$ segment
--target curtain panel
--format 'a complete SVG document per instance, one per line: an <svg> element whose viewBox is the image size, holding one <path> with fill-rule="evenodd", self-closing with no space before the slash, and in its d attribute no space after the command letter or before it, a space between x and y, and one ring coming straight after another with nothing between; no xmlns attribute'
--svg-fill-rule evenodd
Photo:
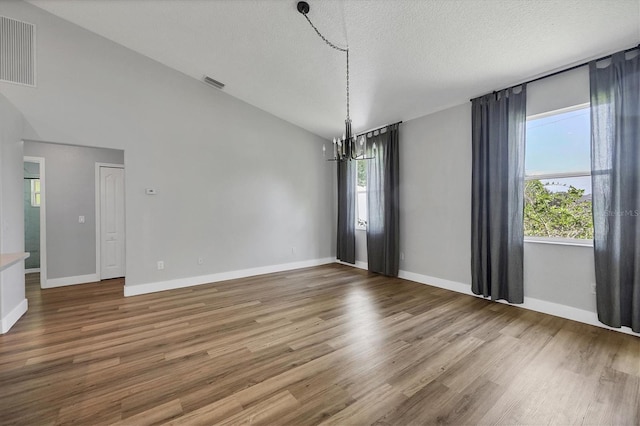
<svg viewBox="0 0 640 426"><path fill-rule="evenodd" d="M337 161L337 192L338 197L337 240L336 255L337 259L348 263L355 264L355 224L356 174L356 170L355 161Z"/></svg>
<svg viewBox="0 0 640 426"><path fill-rule="evenodd" d="M589 65L590 74L591 116L592 135L591 142L592 182L597 311L599 320L605 324L613 327L630 326L634 332L640 332L640 57L637 50L630 54L619 52L613 55L609 63L592 61Z"/></svg>
<svg viewBox="0 0 640 426"><path fill-rule="evenodd" d="M367 235L368 269L373 272L389 276L397 276L399 268L399 130L399 123L387 127L385 132L367 139L368 156L374 158L367 160L367 210L368 214Z"/></svg>
<svg viewBox="0 0 640 426"><path fill-rule="evenodd" d="M523 303L523 254L524 240L523 219L524 197L524 160L526 117L526 84L483 96L472 100L472 226L471 254L472 292L494 300L503 299L511 303Z"/></svg>

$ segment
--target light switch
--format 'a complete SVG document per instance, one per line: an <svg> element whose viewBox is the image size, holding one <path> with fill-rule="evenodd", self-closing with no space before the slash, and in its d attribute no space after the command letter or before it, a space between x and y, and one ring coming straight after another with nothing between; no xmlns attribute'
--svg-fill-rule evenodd
<svg viewBox="0 0 640 426"><path fill-rule="evenodd" d="M79 220L78 221L80 224L84 224L85 222L85 216L79 216Z"/></svg>

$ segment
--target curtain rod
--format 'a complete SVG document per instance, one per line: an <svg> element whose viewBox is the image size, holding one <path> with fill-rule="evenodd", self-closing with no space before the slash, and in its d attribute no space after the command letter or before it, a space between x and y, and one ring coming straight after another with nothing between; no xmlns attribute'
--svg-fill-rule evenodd
<svg viewBox="0 0 640 426"><path fill-rule="evenodd" d="M359 137L368 134L368 133L377 131L385 128L390 126L397 125L403 123L403 121L399 121L394 123L384 125L377 128L370 129L368 130L357 134L356 137Z"/></svg>
<svg viewBox="0 0 640 426"><path fill-rule="evenodd" d="M521 85L528 84L551 77L588 65L591 61L596 61L596 62L611 58L614 54L610 54L605 56L592 60L575 65L568 68L553 72L549 74L538 77L521 83L510 86L507 88L513 88L517 87ZM627 53L640 48L640 43L633 47L624 50L625 53ZM474 101L471 98L470 101ZM496 93L497 91L491 92ZM481 95L480 97L485 95Z"/></svg>

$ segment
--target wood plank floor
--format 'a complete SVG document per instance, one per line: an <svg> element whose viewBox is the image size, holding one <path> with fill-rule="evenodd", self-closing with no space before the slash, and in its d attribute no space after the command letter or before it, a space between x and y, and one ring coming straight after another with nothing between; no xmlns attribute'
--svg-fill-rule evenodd
<svg viewBox="0 0 640 426"><path fill-rule="evenodd" d="M335 264L127 298L120 280L40 291L37 274L28 276L29 311L8 334L0 336L0 423L33 425L50 424L280 424L397 425L450 424L640 424L640 338L398 279L387 278Z"/></svg>

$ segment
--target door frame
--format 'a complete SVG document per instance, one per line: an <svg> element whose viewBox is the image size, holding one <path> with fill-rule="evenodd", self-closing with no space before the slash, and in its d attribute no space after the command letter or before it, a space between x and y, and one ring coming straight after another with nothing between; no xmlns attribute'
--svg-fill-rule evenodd
<svg viewBox="0 0 640 426"><path fill-rule="evenodd" d="M40 223L40 287L44 289L46 286L47 275L46 236L46 199L45 158L43 157L23 156L23 162L35 163L39 163L40 195L39 219Z"/></svg>
<svg viewBox="0 0 640 426"><path fill-rule="evenodd" d="M97 281L102 280L101 273L101 199L100 176L100 167L119 168L124 170L125 166L123 164L119 164L96 162L95 165L95 210L96 238L96 271ZM126 202L125 205L125 241L123 242L126 246ZM125 270L126 272L126 248L125 250ZM122 197L126 197L126 187Z"/></svg>

